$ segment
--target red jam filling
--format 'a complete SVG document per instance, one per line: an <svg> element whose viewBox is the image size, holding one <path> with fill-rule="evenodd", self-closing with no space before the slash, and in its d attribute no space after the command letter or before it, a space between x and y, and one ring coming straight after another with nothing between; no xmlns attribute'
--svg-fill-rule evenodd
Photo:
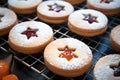
<svg viewBox="0 0 120 80"><path fill-rule="evenodd" d="M116 77L120 77L120 63L117 65L113 65L109 67L112 68L114 71L114 76Z"/></svg>
<svg viewBox="0 0 120 80"><path fill-rule="evenodd" d="M90 14L83 14L84 18L83 20L87 21L91 24L94 22L98 23L97 19L96 21L97 17L93 16Z"/></svg>
<svg viewBox="0 0 120 80"><path fill-rule="evenodd" d="M27 40L28 39L34 36L37 37L38 37L36 33L38 30L39 29L33 29L29 27L28 27L26 31L25 31L20 34L23 34L27 36Z"/></svg>
<svg viewBox="0 0 120 80"><path fill-rule="evenodd" d="M1 17L2 19L3 15L0 15L0 22L2 22Z"/></svg>
<svg viewBox="0 0 120 80"><path fill-rule="evenodd" d="M60 55L58 56L61 58L65 58L69 61L73 58L77 58L78 56L74 54L74 51L77 49L71 49L67 46L64 46L66 47L62 49L62 48L57 49L60 51L62 51Z"/></svg>
<svg viewBox="0 0 120 80"><path fill-rule="evenodd" d="M102 3L103 2L108 4L114 0L101 0L100 3Z"/></svg>
<svg viewBox="0 0 120 80"><path fill-rule="evenodd" d="M64 8L65 6L60 5L56 3L52 4L54 5L48 5L50 11L60 12L60 11L64 10Z"/></svg>

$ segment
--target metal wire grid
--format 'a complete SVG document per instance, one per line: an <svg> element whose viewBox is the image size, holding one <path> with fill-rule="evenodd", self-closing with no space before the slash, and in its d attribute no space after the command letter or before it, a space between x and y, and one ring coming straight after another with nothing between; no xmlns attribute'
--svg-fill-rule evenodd
<svg viewBox="0 0 120 80"><path fill-rule="evenodd" d="M73 33L68 29L67 24L67 23L62 24L58 25L55 25L49 24L52 28L54 32L54 38L56 39L66 37L72 37L78 39L82 41L88 45L92 51L93 55L92 65L88 71L84 74L81 76L73 78L69 78L63 77L56 75L49 70L45 65L43 57L43 51L37 54L33 55L26 55L19 53L16 52L10 48L7 41L8 39L8 35L7 35L0 37L0 56L4 54L5 57L5 54L12 53L14 55L13 58L26 66L37 73L38 74L40 74L42 79L44 80L48 79L46 80L93 80L93 69L95 64L100 57L110 54L119 54L119 52L115 51L111 45L109 39L109 35L112 28L119 24L120 24L120 16L119 14L111 17L108 17L109 21L108 27L107 31L103 34L102 35L90 38L80 36ZM19 20L19 22L29 21L33 20L38 21L40 21L37 16L36 13L35 14L27 15L17 15ZM76 5L74 6L75 10L86 8L86 2L85 2L80 5ZM0 6L5 7L7 7L7 0L1 0L0 2Z"/></svg>

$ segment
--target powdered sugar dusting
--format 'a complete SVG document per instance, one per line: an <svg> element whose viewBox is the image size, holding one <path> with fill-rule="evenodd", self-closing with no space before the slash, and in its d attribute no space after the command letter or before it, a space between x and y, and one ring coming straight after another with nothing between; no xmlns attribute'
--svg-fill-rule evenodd
<svg viewBox="0 0 120 80"><path fill-rule="evenodd" d="M27 21L29 22L23 22L19 24L18 23L15 27L14 26L10 32L9 37L11 40L12 41L20 46L31 47L32 46L36 46L42 44L48 40L53 36L53 32L51 28L49 28L51 27L46 24L41 22L31 21ZM39 29L36 33L38 37L32 37L29 39L27 39L26 35L20 34L25 31L28 27L35 29Z"/></svg>
<svg viewBox="0 0 120 80"><path fill-rule="evenodd" d="M98 29L105 27L106 24L107 26L108 21L107 17L105 15L98 11L90 9L80 9L82 10L78 10L73 13L69 16L69 22L73 25L79 28L87 29L91 30ZM98 18L95 20L99 21L97 22L98 23L94 22L91 24L87 21L83 20L84 18L83 14L92 14L90 15L94 16Z"/></svg>
<svg viewBox="0 0 120 80"><path fill-rule="evenodd" d="M75 69L79 69L85 65L88 64L89 60L91 63L92 57L92 53L88 46L82 42L77 40L78 39L68 38L64 38L62 39L58 39L55 41L54 41L47 46L45 50L44 55L45 59L47 59L47 60L50 64L58 67L59 68L69 70ZM78 56L78 58L73 58L69 61L65 58L60 58L59 55L60 54L62 53L57 49L60 48L61 48L65 46L66 45L67 45L71 48L75 48L76 49L74 53L74 54Z"/></svg>
<svg viewBox="0 0 120 80"><path fill-rule="evenodd" d="M88 56L84 56L80 58L74 58L70 61L68 61L64 58L65 59L61 58L59 58L57 59L56 57L56 62L58 65L59 66L63 69L67 69L70 70L75 69L79 68L77 69L81 68L84 64L87 64L85 62L88 58Z"/></svg>
<svg viewBox="0 0 120 80"><path fill-rule="evenodd" d="M8 4L15 7L21 8L25 8L28 7L26 8L38 5L41 1L42 3L42 0L26 0L28 1L24 0L8 0Z"/></svg>
<svg viewBox="0 0 120 80"><path fill-rule="evenodd" d="M1 19L2 22L0 22L0 29L2 29L8 27L12 24L16 22L17 18L16 14L12 11L6 8L0 8L0 15L4 15L3 16Z"/></svg>
<svg viewBox="0 0 120 80"><path fill-rule="evenodd" d="M112 54L114 55L108 55L104 57L99 60L97 64L101 63L99 62L100 60L104 60L105 58L109 58L107 59L108 61L102 63L103 64L98 65L98 66L94 71L94 73L96 80L120 80L120 77L116 77L113 75L114 73L113 69L110 68L110 65L118 64L120 61L120 55L116 54Z"/></svg>
<svg viewBox="0 0 120 80"><path fill-rule="evenodd" d="M99 7L105 9L109 9L120 8L120 0L114 0L108 4L109 3L103 3L105 2L99 3L102 1L100 0L88 0L89 3L97 7Z"/></svg>
<svg viewBox="0 0 120 80"><path fill-rule="evenodd" d="M112 36L115 41L120 45L120 25L113 30L115 31L112 31L113 36Z"/></svg>
<svg viewBox="0 0 120 80"><path fill-rule="evenodd" d="M70 14L74 11L74 9L72 5L64 1L60 1L56 0L58 1L54 1L50 0L52 1L45 1L40 4L37 9L37 11L44 15L46 15L52 17L57 17L66 16ZM60 5L64 6L64 10L60 11L61 12L49 11L49 9L48 5L54 5L52 4L56 3Z"/></svg>

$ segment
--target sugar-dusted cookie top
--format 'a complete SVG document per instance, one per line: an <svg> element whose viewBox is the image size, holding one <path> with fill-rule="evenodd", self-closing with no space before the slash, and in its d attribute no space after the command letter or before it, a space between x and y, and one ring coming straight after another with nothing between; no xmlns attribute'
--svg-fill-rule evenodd
<svg viewBox="0 0 120 80"><path fill-rule="evenodd" d="M120 78L120 55L118 54L112 54L105 56L99 59L95 66L94 71L95 80L119 80Z"/></svg>

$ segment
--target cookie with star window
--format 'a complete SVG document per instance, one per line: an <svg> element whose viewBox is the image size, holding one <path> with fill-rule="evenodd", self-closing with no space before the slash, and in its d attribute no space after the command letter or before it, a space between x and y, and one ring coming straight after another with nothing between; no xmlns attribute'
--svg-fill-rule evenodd
<svg viewBox="0 0 120 80"><path fill-rule="evenodd" d="M8 7L18 14L31 14L36 12L37 6L43 1L41 0L8 0Z"/></svg>
<svg viewBox="0 0 120 80"><path fill-rule="evenodd" d="M120 25L115 26L111 31L110 34L110 41L111 45L116 49L114 50L120 51Z"/></svg>
<svg viewBox="0 0 120 80"><path fill-rule="evenodd" d="M95 65L93 73L94 77L94 80L120 80L120 54L111 54L107 55L103 57L100 58Z"/></svg>
<svg viewBox="0 0 120 80"><path fill-rule="evenodd" d="M73 6L69 3L64 1L54 0L50 0L52 1L45 1L40 4L37 9L37 13L39 18L40 19L45 22L53 24L60 24L66 22L68 19L68 17L74 10Z"/></svg>
<svg viewBox="0 0 120 80"><path fill-rule="evenodd" d="M58 39L54 41L53 41L47 45L47 46L44 51L44 60L47 67L53 72L58 75L66 77L74 77L79 76L83 74L88 70L91 65L92 59L92 53L89 47L84 43L83 42L73 38L60 38L62 39Z"/></svg>
<svg viewBox="0 0 120 80"><path fill-rule="evenodd" d="M63 0L66 1L74 5L80 4L86 0Z"/></svg>
<svg viewBox="0 0 120 80"><path fill-rule="evenodd" d="M53 32L52 28L48 25L42 22L32 21L25 21L27 22L23 22L18 24L12 28L9 34L9 38L8 41L11 48L16 51L21 53L28 54L34 54L39 52L45 48L47 44L53 40Z"/></svg>
<svg viewBox="0 0 120 80"><path fill-rule="evenodd" d="M98 11L90 9L80 9L82 10L78 10L74 12L69 16L68 21L68 26L71 31L79 35L89 37L97 36L104 33L105 32L107 28L108 20L106 16L102 13Z"/></svg>
<svg viewBox="0 0 120 80"><path fill-rule="evenodd" d="M18 20L16 14L11 10L7 8L0 7L0 36L2 36L9 33L10 29L15 25L17 24Z"/></svg>
<svg viewBox="0 0 120 80"><path fill-rule="evenodd" d="M91 9L99 10L100 11L103 13L108 16L112 16L116 14L120 13L120 0L87 0L87 7Z"/></svg>

